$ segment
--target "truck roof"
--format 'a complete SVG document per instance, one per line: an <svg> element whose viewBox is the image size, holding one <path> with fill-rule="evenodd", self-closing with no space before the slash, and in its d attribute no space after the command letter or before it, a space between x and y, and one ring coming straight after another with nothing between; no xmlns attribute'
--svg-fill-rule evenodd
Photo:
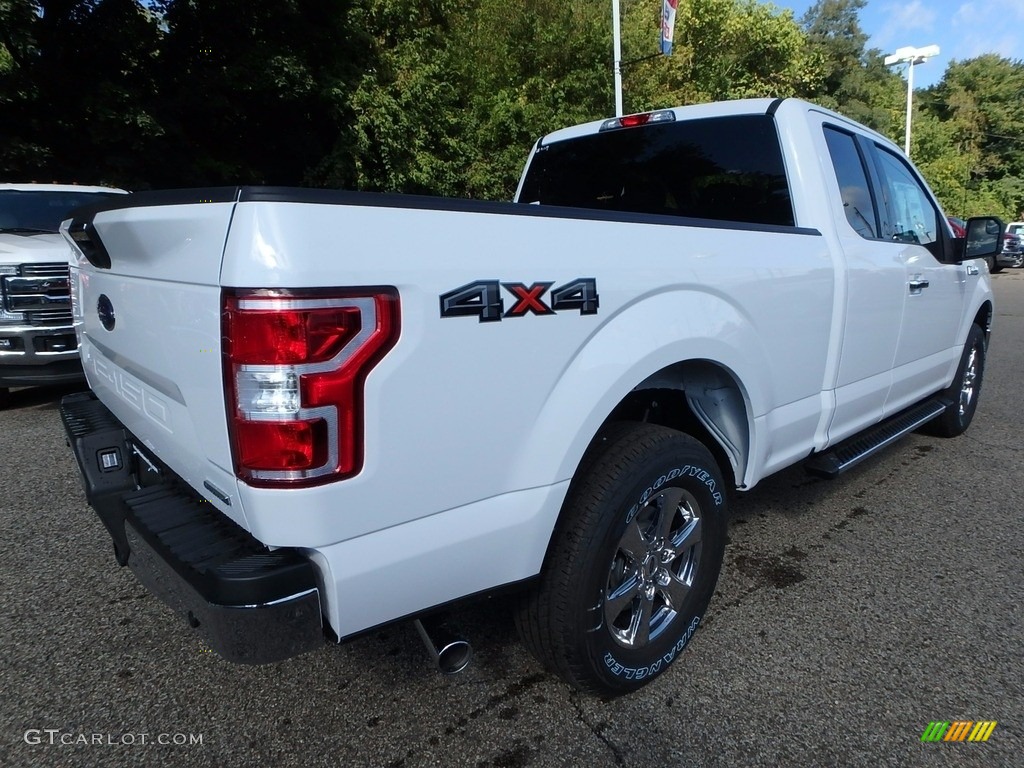
<svg viewBox="0 0 1024 768"><path fill-rule="evenodd" d="M127 190L109 187L74 184L44 183L0 183L0 191L8 190L29 192L36 191L63 191L93 193L107 193L128 194Z"/></svg>
<svg viewBox="0 0 1024 768"><path fill-rule="evenodd" d="M658 112L673 112L676 120L687 120L730 115L753 114L765 114L771 105L780 99L764 98L757 98L708 103L654 110ZM541 139L540 144L562 141L599 132L601 128L610 118L605 118L558 130L546 135Z"/></svg>
<svg viewBox="0 0 1024 768"><path fill-rule="evenodd" d="M827 114L837 121L844 122L870 134L875 138L891 148L900 149L891 140L875 131L860 124L841 114L807 101L795 98L749 98L705 103L671 108L654 109L641 114L673 113L674 119L678 121L738 115L762 115L782 110L802 109L806 111L813 110ZM538 142L538 146L594 134L598 133L606 123L617 118L605 118L554 131L541 138Z"/></svg>

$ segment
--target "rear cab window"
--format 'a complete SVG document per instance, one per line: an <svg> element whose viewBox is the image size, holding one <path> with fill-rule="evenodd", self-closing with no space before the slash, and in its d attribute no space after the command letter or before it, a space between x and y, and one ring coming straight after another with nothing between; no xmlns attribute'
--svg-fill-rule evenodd
<svg viewBox="0 0 1024 768"><path fill-rule="evenodd" d="M863 158L853 135L832 126L824 126L824 133L840 192L844 213L849 224L857 233L866 239L879 239L880 229L877 206L872 192Z"/></svg>
<svg viewBox="0 0 1024 768"><path fill-rule="evenodd" d="M794 226L794 213L777 130L773 118L765 115L741 115L672 122L606 131L540 146L532 159L518 199L523 203L673 216L768 225Z"/></svg>

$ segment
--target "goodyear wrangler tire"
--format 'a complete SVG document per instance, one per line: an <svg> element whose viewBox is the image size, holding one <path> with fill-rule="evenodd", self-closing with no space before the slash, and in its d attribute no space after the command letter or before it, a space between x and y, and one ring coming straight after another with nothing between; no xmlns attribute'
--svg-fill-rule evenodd
<svg viewBox="0 0 1024 768"><path fill-rule="evenodd" d="M726 524L725 490L720 471L710 452L692 437L664 427L637 423L617 423L607 430L588 452L572 484L538 585L523 597L515 620L524 643L546 667L583 691L610 697L632 692L664 672L686 646L699 625L713 593L723 558Z"/></svg>

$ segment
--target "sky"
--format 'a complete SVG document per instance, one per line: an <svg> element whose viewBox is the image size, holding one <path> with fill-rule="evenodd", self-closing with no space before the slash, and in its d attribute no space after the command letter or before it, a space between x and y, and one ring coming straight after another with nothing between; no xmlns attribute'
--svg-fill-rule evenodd
<svg viewBox="0 0 1024 768"><path fill-rule="evenodd" d="M902 0L868 0L859 13L860 26L869 37L868 48L877 48L887 55L904 46L922 47L934 44L940 47L940 55L914 68L914 88L931 86L939 81L950 61L969 59L985 53L995 53L1010 59L1024 59L1024 0ZM781 8L791 8L798 21L813 3L803 0L763 0ZM905 77L906 65L900 65L900 71Z"/></svg>

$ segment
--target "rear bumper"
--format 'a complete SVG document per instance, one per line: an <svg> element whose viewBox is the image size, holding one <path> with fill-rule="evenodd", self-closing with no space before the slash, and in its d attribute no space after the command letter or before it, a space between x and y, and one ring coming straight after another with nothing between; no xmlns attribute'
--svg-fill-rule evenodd
<svg viewBox="0 0 1024 768"><path fill-rule="evenodd" d="M84 482L87 499L111 534L118 563L129 566L141 583L189 622L211 649L230 661L253 664L273 662L316 649L325 643L317 573L312 563L297 550L286 548L270 550L164 469L158 478L148 471L141 477L131 435L90 392L66 396L61 403L61 415Z"/></svg>
<svg viewBox="0 0 1024 768"><path fill-rule="evenodd" d="M6 358L0 356L0 386L7 387L32 386L41 386L84 381L85 377L79 359L56 362L40 366L9 365Z"/></svg>

